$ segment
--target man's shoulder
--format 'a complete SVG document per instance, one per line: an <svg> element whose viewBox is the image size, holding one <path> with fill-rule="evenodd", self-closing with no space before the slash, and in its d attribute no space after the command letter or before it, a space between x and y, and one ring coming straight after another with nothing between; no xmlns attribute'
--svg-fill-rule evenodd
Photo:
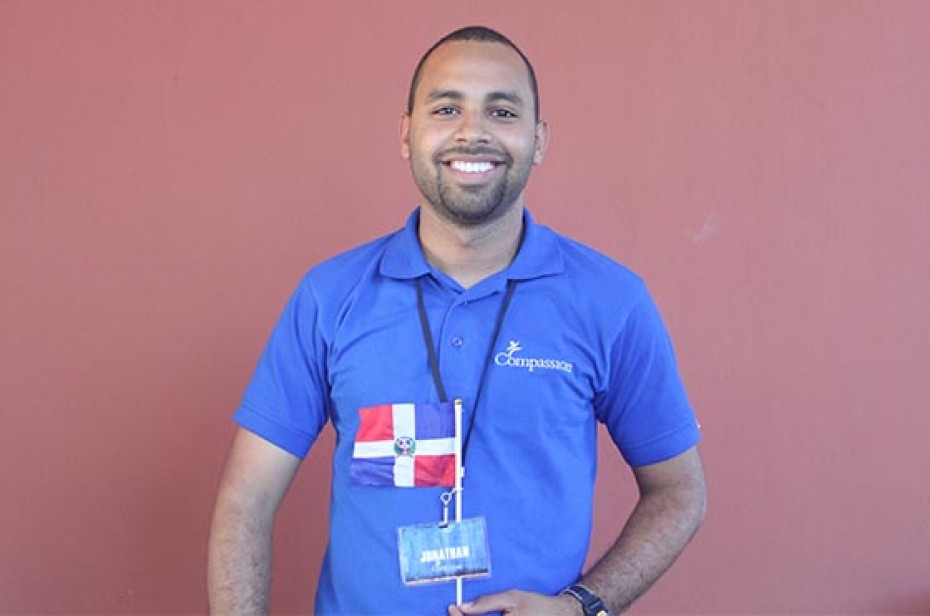
<svg viewBox="0 0 930 616"><path fill-rule="evenodd" d="M551 230L558 240L566 276L582 285L594 285L604 290L632 292L642 290L645 286L643 279L636 271L605 253L573 238Z"/></svg>
<svg viewBox="0 0 930 616"><path fill-rule="evenodd" d="M301 285L311 288L317 296L333 298L344 294L369 277L371 273L377 271L387 245L399 231L395 231L344 251L328 258L310 267L301 280Z"/></svg>
<svg viewBox="0 0 930 616"><path fill-rule="evenodd" d="M373 263L377 266L389 241L401 231L394 231L343 251L328 258L311 267L307 273L309 277L315 280L323 281L332 277L340 277L349 272L367 269Z"/></svg>

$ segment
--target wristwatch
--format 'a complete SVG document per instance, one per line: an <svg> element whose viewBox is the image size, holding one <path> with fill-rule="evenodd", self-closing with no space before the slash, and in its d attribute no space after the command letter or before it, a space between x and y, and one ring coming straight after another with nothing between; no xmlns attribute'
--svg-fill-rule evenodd
<svg viewBox="0 0 930 616"><path fill-rule="evenodd" d="M575 584L563 590L560 594L568 594L581 603L583 610L585 616L613 616L601 599L585 586L580 584Z"/></svg>

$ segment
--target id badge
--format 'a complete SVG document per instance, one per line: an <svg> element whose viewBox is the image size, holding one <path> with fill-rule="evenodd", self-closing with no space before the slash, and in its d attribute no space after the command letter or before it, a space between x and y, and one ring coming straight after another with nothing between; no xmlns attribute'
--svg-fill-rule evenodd
<svg viewBox="0 0 930 616"><path fill-rule="evenodd" d="M485 577L490 575L490 554L484 517L476 517L446 524L429 523L398 528L398 547L402 580L406 585L440 582L461 578Z"/></svg>

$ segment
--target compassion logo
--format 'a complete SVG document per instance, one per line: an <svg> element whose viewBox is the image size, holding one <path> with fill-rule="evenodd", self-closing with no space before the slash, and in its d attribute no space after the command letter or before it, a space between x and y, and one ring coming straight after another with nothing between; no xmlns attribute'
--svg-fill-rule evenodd
<svg viewBox="0 0 930 616"><path fill-rule="evenodd" d="M538 369L545 370L559 370L568 373L572 373L573 369L573 363L564 360L547 358L526 358L515 355L523 349L518 341L512 340L508 343L506 351L500 352L495 355L494 360L497 365L503 367L526 369L531 373Z"/></svg>

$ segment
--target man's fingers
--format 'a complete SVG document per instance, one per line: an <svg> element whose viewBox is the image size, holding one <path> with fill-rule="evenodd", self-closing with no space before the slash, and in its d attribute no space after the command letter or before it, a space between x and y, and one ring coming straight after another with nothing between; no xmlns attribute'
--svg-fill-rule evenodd
<svg viewBox="0 0 930 616"><path fill-rule="evenodd" d="M491 612L513 610L517 605L516 591L507 591L505 592L486 595L480 597L471 602L465 603L458 607L462 615L484 614Z"/></svg>
<svg viewBox="0 0 930 616"><path fill-rule="evenodd" d="M509 616L575 616L581 613L580 604L574 599L563 595L557 596L550 596L512 589L504 592L482 596L470 602L457 606L449 606L449 616L468 616L499 612Z"/></svg>

